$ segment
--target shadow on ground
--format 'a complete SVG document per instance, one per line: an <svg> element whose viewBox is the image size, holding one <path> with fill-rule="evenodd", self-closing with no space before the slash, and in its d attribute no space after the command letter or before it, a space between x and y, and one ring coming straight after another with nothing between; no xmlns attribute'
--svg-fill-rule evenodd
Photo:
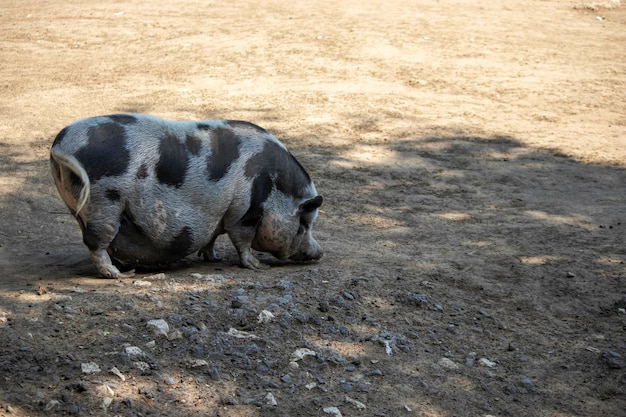
<svg viewBox="0 0 626 417"><path fill-rule="evenodd" d="M626 177L624 168L580 163L553 151L528 148L514 138L446 135L365 140L350 144L321 143L304 147L298 138L277 132L311 174L326 200L316 231L328 254L317 264L275 267L265 273L238 269L232 247L224 241L219 242L227 262L209 265L194 259L183 268L123 281L96 280L76 226L54 191L46 160L24 161L23 155L6 148L1 154L2 180L14 184L14 191L2 196L0 328L0 403L7 413L34 415L324 415L324 407L339 407L344 415L357 415L615 415L626 407L624 314L626 196L622 192ZM148 322L163 318L170 327L163 335L155 334ZM80 365L96 363L101 371L87 374ZM303 347L316 354L297 359L292 355ZM257 318L263 310L275 317L266 323ZM51 138L24 146L43 147ZM114 366L124 378L109 372Z"/></svg>

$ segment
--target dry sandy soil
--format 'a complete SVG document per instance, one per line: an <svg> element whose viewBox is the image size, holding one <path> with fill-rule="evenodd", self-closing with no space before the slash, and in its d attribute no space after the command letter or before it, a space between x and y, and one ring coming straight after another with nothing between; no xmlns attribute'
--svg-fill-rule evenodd
<svg viewBox="0 0 626 417"><path fill-rule="evenodd" d="M100 1L2 0L0 12L0 415L221 416L518 416L625 416L626 404L626 5L549 0L457 1L395 0L304 2L280 0L215 2L166 0L144 2ZM58 196L49 173L48 150L57 131L77 118L117 112L143 112L171 119L243 119L261 125L281 138L309 171L325 201L315 232L327 255L315 264L287 265L263 258L274 266L263 273L242 269L227 238L218 241L223 263L206 263L193 256L183 265L122 280L99 280L75 223ZM162 318L170 328L160 335L148 323ZM273 320L258 322L263 310L273 313ZM296 352L310 354L294 361Z"/></svg>

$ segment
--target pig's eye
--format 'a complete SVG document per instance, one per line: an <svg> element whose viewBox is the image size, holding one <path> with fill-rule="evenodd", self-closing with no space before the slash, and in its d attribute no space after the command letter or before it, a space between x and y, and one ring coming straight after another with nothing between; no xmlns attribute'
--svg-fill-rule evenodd
<svg viewBox="0 0 626 417"><path fill-rule="evenodd" d="M300 224L299 229L297 233L298 235L303 234L308 230L308 224L302 219L300 219Z"/></svg>

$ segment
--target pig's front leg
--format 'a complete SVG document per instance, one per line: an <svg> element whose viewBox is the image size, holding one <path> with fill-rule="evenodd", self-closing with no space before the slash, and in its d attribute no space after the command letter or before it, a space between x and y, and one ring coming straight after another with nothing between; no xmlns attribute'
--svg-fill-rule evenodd
<svg viewBox="0 0 626 417"><path fill-rule="evenodd" d="M242 266L251 269L258 270L262 270L269 269L269 265L264 264L257 259L252 253L249 247L243 250L238 250L239 255Z"/></svg>
<svg viewBox="0 0 626 417"><path fill-rule="evenodd" d="M228 231L229 236L239 255L241 265L244 267L255 270L269 269L269 266L260 262L251 252L251 245L255 235L256 228L241 227L241 226Z"/></svg>
<svg viewBox="0 0 626 417"><path fill-rule="evenodd" d="M97 249L93 251L90 251L90 255L93 262L100 273L104 278L113 278L117 279L122 278L129 278L135 276L135 271L133 270L123 273L118 270L118 268L113 265L109 255L105 249Z"/></svg>

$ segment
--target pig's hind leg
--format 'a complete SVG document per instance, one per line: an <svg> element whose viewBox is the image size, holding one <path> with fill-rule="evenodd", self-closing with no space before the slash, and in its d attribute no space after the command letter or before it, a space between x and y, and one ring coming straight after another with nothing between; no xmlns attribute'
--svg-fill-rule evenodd
<svg viewBox="0 0 626 417"><path fill-rule="evenodd" d="M222 258L216 254L214 247L216 239L217 239L217 235L211 239L209 243L202 248L199 252L199 255L203 256L203 260L210 262L218 262L222 261Z"/></svg>
<svg viewBox="0 0 626 417"><path fill-rule="evenodd" d="M222 258L216 254L214 247L216 240L218 236L225 233L224 229L223 224L220 224L214 232L209 242L203 247L199 251L198 255L202 256L205 261L210 262L221 262Z"/></svg>
<svg viewBox="0 0 626 417"><path fill-rule="evenodd" d="M128 278L133 277L135 273L134 269L123 273L119 271L119 269L113 265L110 257L106 250L107 249L98 249L93 251L90 250L90 255L93 262L100 273L104 278Z"/></svg>
<svg viewBox="0 0 626 417"><path fill-rule="evenodd" d="M105 278L128 278L134 276L134 270L123 273L113 264L107 250L120 229L120 214L121 208L114 205L110 205L104 209L97 210L94 212L88 212L83 231L83 241L89 250L92 261L100 273Z"/></svg>

